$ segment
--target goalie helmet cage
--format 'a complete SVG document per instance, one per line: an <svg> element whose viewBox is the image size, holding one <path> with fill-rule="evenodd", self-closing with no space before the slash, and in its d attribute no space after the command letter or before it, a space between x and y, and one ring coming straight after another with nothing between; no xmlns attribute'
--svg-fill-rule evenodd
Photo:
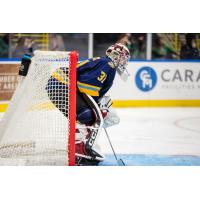
<svg viewBox="0 0 200 200"><path fill-rule="evenodd" d="M75 135L76 113L76 67L78 59L78 55L76 51L69 52L51 51L35 51L29 68L28 73L25 77L20 77L19 84L14 94L7 110L0 124L0 165L68 165L72 166L75 165Z"/></svg>

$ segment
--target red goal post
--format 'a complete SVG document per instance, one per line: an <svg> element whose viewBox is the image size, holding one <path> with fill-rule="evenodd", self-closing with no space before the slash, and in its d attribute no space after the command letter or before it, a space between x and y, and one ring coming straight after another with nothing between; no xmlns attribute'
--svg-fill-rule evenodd
<svg viewBox="0 0 200 200"><path fill-rule="evenodd" d="M69 158L69 166L74 166L75 164L75 141L76 123L76 68L78 60L78 55L76 51L72 51L69 56L70 56L70 69L71 67L69 78L70 76L70 86L69 101L74 103L70 103L69 110L69 119L70 123L69 130L69 143L68 145L70 149L69 152L68 156Z"/></svg>

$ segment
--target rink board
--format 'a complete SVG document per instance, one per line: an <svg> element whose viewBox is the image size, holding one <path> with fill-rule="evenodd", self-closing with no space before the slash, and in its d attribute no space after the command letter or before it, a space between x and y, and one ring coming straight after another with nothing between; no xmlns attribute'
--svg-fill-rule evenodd
<svg viewBox="0 0 200 200"><path fill-rule="evenodd" d="M200 95L199 91L200 87L200 61L131 61L128 65L128 71L130 76L126 82L123 82L119 76L117 75L114 81L114 83L109 93L113 100L115 107L171 107L179 106L190 107L200 106Z"/></svg>
<svg viewBox="0 0 200 200"><path fill-rule="evenodd" d="M127 82L123 82L117 74L113 86L109 92L112 98L114 107L174 107L178 106L191 107L200 107L200 95L199 91L200 87L200 61L139 61L130 61L127 69L128 69L130 75ZM0 65L1 69L0 74L0 91L0 101L9 101L15 89L17 81L17 73L19 65L19 60L12 59L0 60ZM0 107L0 112L4 112L6 110L7 104L2 104Z"/></svg>

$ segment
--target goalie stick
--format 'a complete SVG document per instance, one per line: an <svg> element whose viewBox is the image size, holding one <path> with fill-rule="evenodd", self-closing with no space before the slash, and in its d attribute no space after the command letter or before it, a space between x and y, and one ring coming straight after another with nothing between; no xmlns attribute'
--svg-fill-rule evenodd
<svg viewBox="0 0 200 200"><path fill-rule="evenodd" d="M113 152L115 158L117 162L118 166L125 166L125 165L124 161L120 158L118 159L112 144L110 138L106 129L105 127L104 130L106 134L108 140L111 148Z"/></svg>
<svg viewBox="0 0 200 200"><path fill-rule="evenodd" d="M117 157L114 149L109 136L107 131L106 126L103 126L104 130L106 134L106 136L108 140L113 153L119 167L120 166L125 166L125 164L122 159L118 159ZM99 102L99 106L101 110L105 110L104 109L108 112L109 112L109 109L112 105L113 104L110 98L109 97L108 95L109 100L108 98L108 100L109 101L103 103L101 102L102 100ZM106 99L104 100L106 101ZM104 122L105 124L105 121Z"/></svg>

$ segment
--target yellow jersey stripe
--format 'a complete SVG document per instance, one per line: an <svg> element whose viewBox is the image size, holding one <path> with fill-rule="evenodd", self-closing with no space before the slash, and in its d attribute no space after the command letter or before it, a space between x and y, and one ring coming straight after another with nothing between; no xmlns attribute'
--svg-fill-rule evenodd
<svg viewBox="0 0 200 200"><path fill-rule="evenodd" d="M87 61L80 62L77 66L77 68L80 67L85 64L89 62L89 60L85 60Z"/></svg>
<svg viewBox="0 0 200 200"><path fill-rule="evenodd" d="M66 80L61 76L59 76L61 75L56 72L55 71L52 75L52 77L59 81L60 82L66 84L68 84L68 81Z"/></svg>
<svg viewBox="0 0 200 200"><path fill-rule="evenodd" d="M83 87L88 89L100 91L99 90L102 88L88 84L77 81L78 86Z"/></svg>
<svg viewBox="0 0 200 200"><path fill-rule="evenodd" d="M63 78L69 79L68 78L67 74L61 69L59 68L57 69L59 73L60 72L62 74Z"/></svg>
<svg viewBox="0 0 200 200"><path fill-rule="evenodd" d="M99 96L99 92L97 91L90 90L85 88L80 88L79 86L79 91L86 94L93 96Z"/></svg>
<svg viewBox="0 0 200 200"><path fill-rule="evenodd" d="M94 57L93 60L94 61L98 59L100 59L100 57Z"/></svg>

